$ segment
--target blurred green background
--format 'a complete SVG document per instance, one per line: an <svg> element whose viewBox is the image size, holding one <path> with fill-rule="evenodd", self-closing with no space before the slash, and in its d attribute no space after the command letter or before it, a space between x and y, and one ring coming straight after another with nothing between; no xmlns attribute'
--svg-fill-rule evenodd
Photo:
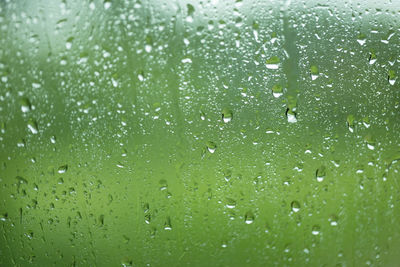
<svg viewBox="0 0 400 267"><path fill-rule="evenodd" d="M400 5L397 1L357 2L347 1L252 1L248 0L162 1L19 1L1 0L0 8L0 266L399 266L400 234L400 135L399 40Z"/></svg>

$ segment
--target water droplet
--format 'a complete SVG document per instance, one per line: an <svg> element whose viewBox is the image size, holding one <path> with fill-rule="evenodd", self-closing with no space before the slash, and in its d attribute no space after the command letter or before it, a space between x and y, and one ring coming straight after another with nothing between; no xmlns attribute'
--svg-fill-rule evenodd
<svg viewBox="0 0 400 267"><path fill-rule="evenodd" d="M227 198L226 201L226 207L230 209L232 209L236 207L236 202L235 200L231 198Z"/></svg>
<svg viewBox="0 0 400 267"><path fill-rule="evenodd" d="M369 134L365 136L364 141L366 142L368 149L373 150L375 149L375 141L373 137Z"/></svg>
<svg viewBox="0 0 400 267"><path fill-rule="evenodd" d="M283 95L283 87L280 85L279 84L275 84L272 88L273 96L276 98L278 98Z"/></svg>
<svg viewBox="0 0 400 267"><path fill-rule="evenodd" d="M290 123L296 123L297 121L297 116L296 118L297 113L291 109L287 108L286 113L287 121Z"/></svg>
<svg viewBox="0 0 400 267"><path fill-rule="evenodd" d="M36 121L32 119L30 119L27 125L28 129L30 130L32 134L37 134L38 132L38 126Z"/></svg>
<svg viewBox="0 0 400 267"><path fill-rule="evenodd" d="M314 80L316 80L319 76L319 71L317 66L313 65L310 68L311 79Z"/></svg>
<svg viewBox="0 0 400 267"><path fill-rule="evenodd" d="M317 169L316 172L316 178L318 182L322 182L324 179L326 175L326 167L322 165L322 166Z"/></svg>
<svg viewBox="0 0 400 267"><path fill-rule="evenodd" d="M255 218L253 213L251 211L247 211L249 212L246 212L245 217L245 223L247 224L251 224L253 223Z"/></svg>
<svg viewBox="0 0 400 267"><path fill-rule="evenodd" d="M370 126L370 122L369 117L364 117L363 120L363 125L367 128L371 127Z"/></svg>
<svg viewBox="0 0 400 267"><path fill-rule="evenodd" d="M32 107L30 102L28 98L22 98L21 101L21 111L25 113L31 111Z"/></svg>
<svg viewBox="0 0 400 267"><path fill-rule="evenodd" d="M362 47L366 42L366 35L362 33L360 33L357 37L357 41Z"/></svg>
<svg viewBox="0 0 400 267"><path fill-rule="evenodd" d="M312 228L312 234L315 235L319 235L320 233L320 226L318 225L314 225Z"/></svg>
<svg viewBox="0 0 400 267"><path fill-rule="evenodd" d="M56 137L55 136L51 136L50 138L50 142L53 144L57 143L56 142Z"/></svg>
<svg viewBox="0 0 400 267"><path fill-rule="evenodd" d="M298 201L292 201L291 204L291 210L296 213L300 211L300 205Z"/></svg>
<svg viewBox="0 0 400 267"><path fill-rule="evenodd" d="M206 118L205 113L202 111L200 111L200 119L204 121Z"/></svg>
<svg viewBox="0 0 400 267"><path fill-rule="evenodd" d="M66 41L66 48L67 50L71 49L73 40L74 40L74 37L69 37Z"/></svg>
<svg viewBox="0 0 400 267"><path fill-rule="evenodd" d="M172 226L171 222L170 217L167 217L164 224L164 230L172 230Z"/></svg>
<svg viewBox="0 0 400 267"><path fill-rule="evenodd" d="M396 81L396 75L395 71L391 70L389 70L388 75L388 81L390 85L394 85Z"/></svg>
<svg viewBox="0 0 400 267"><path fill-rule="evenodd" d="M330 225L333 226L337 226L338 224L338 217L334 214L332 214L329 218Z"/></svg>
<svg viewBox="0 0 400 267"><path fill-rule="evenodd" d="M193 22L193 15L195 11L195 7L194 9L193 5L189 4L187 4L187 12L188 14L186 18L186 21L190 23Z"/></svg>
<svg viewBox="0 0 400 267"><path fill-rule="evenodd" d="M371 64L371 65L375 63L377 59L376 54L373 52L371 52L369 58L369 64Z"/></svg>
<svg viewBox="0 0 400 267"><path fill-rule="evenodd" d="M146 224L150 224L151 218L151 216L148 212L146 215L145 213L144 219Z"/></svg>
<svg viewBox="0 0 400 267"><path fill-rule="evenodd" d="M209 141L206 143L207 149L210 153L214 153L217 147L215 143L211 141Z"/></svg>
<svg viewBox="0 0 400 267"><path fill-rule="evenodd" d="M63 165L58 168L58 173L61 174L66 173L68 169L68 165L66 164L67 165Z"/></svg>
<svg viewBox="0 0 400 267"><path fill-rule="evenodd" d="M105 9L109 9L110 8L112 4L110 0L106 0L105 2L104 0L104 7Z"/></svg>
<svg viewBox="0 0 400 267"><path fill-rule="evenodd" d="M277 56L273 56L267 60L266 63L266 67L269 69L277 69L279 68L280 60Z"/></svg>
<svg viewBox="0 0 400 267"><path fill-rule="evenodd" d="M231 110L225 108L222 112L222 120L225 122L223 123L227 123L230 122L233 118L233 114Z"/></svg>
<svg viewBox="0 0 400 267"><path fill-rule="evenodd" d="M168 189L167 181L165 179L161 179L159 182L160 186L160 191L163 191Z"/></svg>
<svg viewBox="0 0 400 267"><path fill-rule="evenodd" d="M354 132L355 120L354 116L352 115L348 115L347 118L347 124L349 131L353 133Z"/></svg>

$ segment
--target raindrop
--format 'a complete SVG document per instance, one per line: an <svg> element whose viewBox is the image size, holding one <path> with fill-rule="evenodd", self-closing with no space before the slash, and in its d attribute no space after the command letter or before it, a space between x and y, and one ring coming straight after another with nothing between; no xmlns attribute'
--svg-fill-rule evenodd
<svg viewBox="0 0 400 267"><path fill-rule="evenodd" d="M28 129L30 130L32 134L37 134L38 132L38 126L36 121L32 119L30 119L27 125Z"/></svg>
<svg viewBox="0 0 400 267"><path fill-rule="evenodd" d="M357 37L357 41L362 47L366 42L366 35L362 33L360 33Z"/></svg>
<svg viewBox="0 0 400 267"><path fill-rule="evenodd" d="M297 113L294 111L293 110L293 109L288 108L286 109L286 113L287 121L290 123L296 123L297 121L297 116L296 118Z"/></svg>
<svg viewBox="0 0 400 267"><path fill-rule="evenodd" d="M322 182L324 179L326 175L326 167L322 165L322 166L317 169L316 172L316 178L318 182Z"/></svg>
<svg viewBox="0 0 400 267"><path fill-rule="evenodd" d="M272 88L273 96L276 98L278 98L283 95L283 87L280 85L279 84L275 84Z"/></svg>
<svg viewBox="0 0 400 267"><path fill-rule="evenodd" d="M203 122L206 118L205 113L202 111L200 111L200 118Z"/></svg>
<svg viewBox="0 0 400 267"><path fill-rule="evenodd" d="M211 141L208 141L206 144L207 149L210 153L214 153L217 147L215 143Z"/></svg>
<svg viewBox="0 0 400 267"><path fill-rule="evenodd" d="M171 217L167 217L164 223L164 230L172 230L172 226L170 218Z"/></svg>
<svg viewBox="0 0 400 267"><path fill-rule="evenodd" d="M292 201L291 204L291 210L296 213L300 211L300 205L298 201Z"/></svg>
<svg viewBox="0 0 400 267"><path fill-rule="evenodd" d="M58 168L58 173L61 174L66 173L68 169L68 165L63 165Z"/></svg>
<svg viewBox="0 0 400 267"><path fill-rule="evenodd" d="M245 217L245 223L247 224L251 224L253 223L255 218L253 213L251 211L247 211L249 212L246 212Z"/></svg>
<svg viewBox="0 0 400 267"><path fill-rule="evenodd" d="M354 132L355 120L354 116L352 115L348 115L347 118L347 126L349 130L349 131L353 133Z"/></svg>
<svg viewBox="0 0 400 267"><path fill-rule="evenodd" d="M236 202L235 200L231 198L227 198L226 201L226 207L230 209L232 209L236 207Z"/></svg>
<svg viewBox="0 0 400 267"><path fill-rule="evenodd" d="M22 98L21 101L21 111L25 113L31 111L32 107L30 102L28 98Z"/></svg>
<svg viewBox="0 0 400 267"><path fill-rule="evenodd" d="M394 85L396 81L396 76L395 71L391 70L389 70L388 75L388 81L390 85Z"/></svg>
<svg viewBox="0 0 400 267"><path fill-rule="evenodd" d="M233 114L231 110L225 108L224 110L223 108L222 115L222 119L224 123L228 123L229 122L233 119Z"/></svg>
<svg viewBox="0 0 400 267"><path fill-rule="evenodd" d="M310 72L311 78L312 80L316 80L319 76L319 71L317 66L313 65L310 68Z"/></svg>
<svg viewBox="0 0 400 267"><path fill-rule="evenodd" d="M280 60L277 56L273 56L267 60L266 63L266 67L269 69L274 69L274 70L279 68Z"/></svg>
<svg viewBox="0 0 400 267"><path fill-rule="evenodd" d="M375 141L373 137L369 134L365 136L364 141L365 141L368 148L368 149L373 150L375 149Z"/></svg>
<svg viewBox="0 0 400 267"><path fill-rule="evenodd" d="M320 226L318 225L314 225L312 228L312 234L315 235L319 235L320 233Z"/></svg>

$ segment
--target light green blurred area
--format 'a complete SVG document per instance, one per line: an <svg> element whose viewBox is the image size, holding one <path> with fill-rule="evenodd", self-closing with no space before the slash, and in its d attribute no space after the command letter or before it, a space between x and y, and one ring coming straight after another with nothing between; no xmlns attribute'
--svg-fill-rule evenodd
<svg viewBox="0 0 400 267"><path fill-rule="evenodd" d="M397 266L399 261L400 237L399 188L400 154L399 65L400 61L399 18L400 7L397 1L360 3L317 1L211 1L197 1L0 1L0 266Z"/></svg>

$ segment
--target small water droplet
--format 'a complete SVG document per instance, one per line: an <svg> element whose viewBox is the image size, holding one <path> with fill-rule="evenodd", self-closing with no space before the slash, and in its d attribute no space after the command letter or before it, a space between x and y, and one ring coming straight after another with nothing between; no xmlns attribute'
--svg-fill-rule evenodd
<svg viewBox="0 0 400 267"><path fill-rule="evenodd" d="M280 59L276 56L273 56L267 60L266 63L266 67L269 69L274 69L274 70L279 68L280 63Z"/></svg>
<svg viewBox="0 0 400 267"><path fill-rule="evenodd" d="M276 98L278 98L283 95L283 87L280 85L279 84L275 84L272 88L273 96Z"/></svg>
<svg viewBox="0 0 400 267"><path fill-rule="evenodd" d="M369 58L369 64L371 64L371 65L375 63L377 59L376 54L373 52L371 52Z"/></svg>
<svg viewBox="0 0 400 267"><path fill-rule="evenodd" d="M193 15L195 11L195 7L194 9L193 5L189 4L187 4L187 14L188 14L186 18L186 21L190 23L193 22Z"/></svg>
<svg viewBox="0 0 400 267"><path fill-rule="evenodd" d="M334 214L332 214L329 218L330 225L333 226L337 226L338 224L338 217Z"/></svg>
<svg viewBox="0 0 400 267"><path fill-rule="evenodd" d="M313 65L310 68L310 72L311 78L312 80L316 80L319 76L319 71L317 66Z"/></svg>
<svg viewBox="0 0 400 267"><path fill-rule="evenodd" d="M202 111L200 111L200 119L204 121L206 118L205 113Z"/></svg>
<svg viewBox="0 0 400 267"><path fill-rule="evenodd" d="M318 225L314 225L312 228L312 234L315 235L319 235L320 233L320 226Z"/></svg>
<svg viewBox="0 0 400 267"><path fill-rule="evenodd" d="M68 169L68 165L66 164L64 165L63 165L58 168L58 172L59 174L66 173Z"/></svg>
<svg viewBox="0 0 400 267"><path fill-rule="evenodd" d="M222 120L225 122L223 123L227 123L230 122L233 118L233 114L231 110L225 108L222 112Z"/></svg>
<svg viewBox="0 0 400 267"><path fill-rule="evenodd" d="M357 41L362 47L366 42L366 35L362 33L360 33L357 37Z"/></svg>
<svg viewBox="0 0 400 267"><path fill-rule="evenodd" d="M365 136L364 141L366 142L368 149L373 150L375 149L375 139L369 134Z"/></svg>
<svg viewBox="0 0 400 267"><path fill-rule="evenodd" d="M104 7L105 9L109 9L110 8L112 4L110 0L106 0L105 2L104 0Z"/></svg>
<svg viewBox="0 0 400 267"><path fill-rule="evenodd" d="M209 141L206 143L207 149L210 153L214 153L217 147L215 143L211 141Z"/></svg>
<svg viewBox="0 0 400 267"><path fill-rule="evenodd" d="M245 217L245 223L247 224L251 224L253 223L255 218L253 213L251 211L247 211L249 212L246 212Z"/></svg>
<svg viewBox="0 0 400 267"><path fill-rule="evenodd" d="M355 120L355 119L353 115L348 115L347 118L347 125L350 132L352 133L354 132Z"/></svg>
<svg viewBox="0 0 400 267"><path fill-rule="evenodd" d="M230 209L232 209L236 207L236 202L235 200L231 198L227 198L226 201L226 207Z"/></svg>
<svg viewBox="0 0 400 267"><path fill-rule="evenodd" d="M318 182L322 182L324 179L326 175L326 167L322 165L322 166L317 169L316 172L316 178Z"/></svg>
<svg viewBox="0 0 400 267"><path fill-rule="evenodd" d="M171 222L170 217L167 217L164 224L164 230L172 230L172 226Z"/></svg>
<svg viewBox="0 0 400 267"><path fill-rule="evenodd" d="M297 121L297 116L296 118L297 113L291 109L289 108L287 108L286 113L287 121L290 123L296 123Z"/></svg>
<svg viewBox="0 0 400 267"><path fill-rule="evenodd" d="M31 111L32 107L30 102L28 98L22 98L21 101L21 111L25 113Z"/></svg>
<svg viewBox="0 0 400 267"><path fill-rule="evenodd" d="M389 70L388 75L388 81L390 85L394 85L396 81L396 75L395 71L391 70Z"/></svg>
<svg viewBox="0 0 400 267"><path fill-rule="evenodd" d="M300 211L300 205L298 201L292 201L291 204L291 210L296 213Z"/></svg>
<svg viewBox="0 0 400 267"><path fill-rule="evenodd" d="M30 119L27 125L28 129L30 130L32 134L37 134L38 132L38 126L36 121L32 119Z"/></svg>

